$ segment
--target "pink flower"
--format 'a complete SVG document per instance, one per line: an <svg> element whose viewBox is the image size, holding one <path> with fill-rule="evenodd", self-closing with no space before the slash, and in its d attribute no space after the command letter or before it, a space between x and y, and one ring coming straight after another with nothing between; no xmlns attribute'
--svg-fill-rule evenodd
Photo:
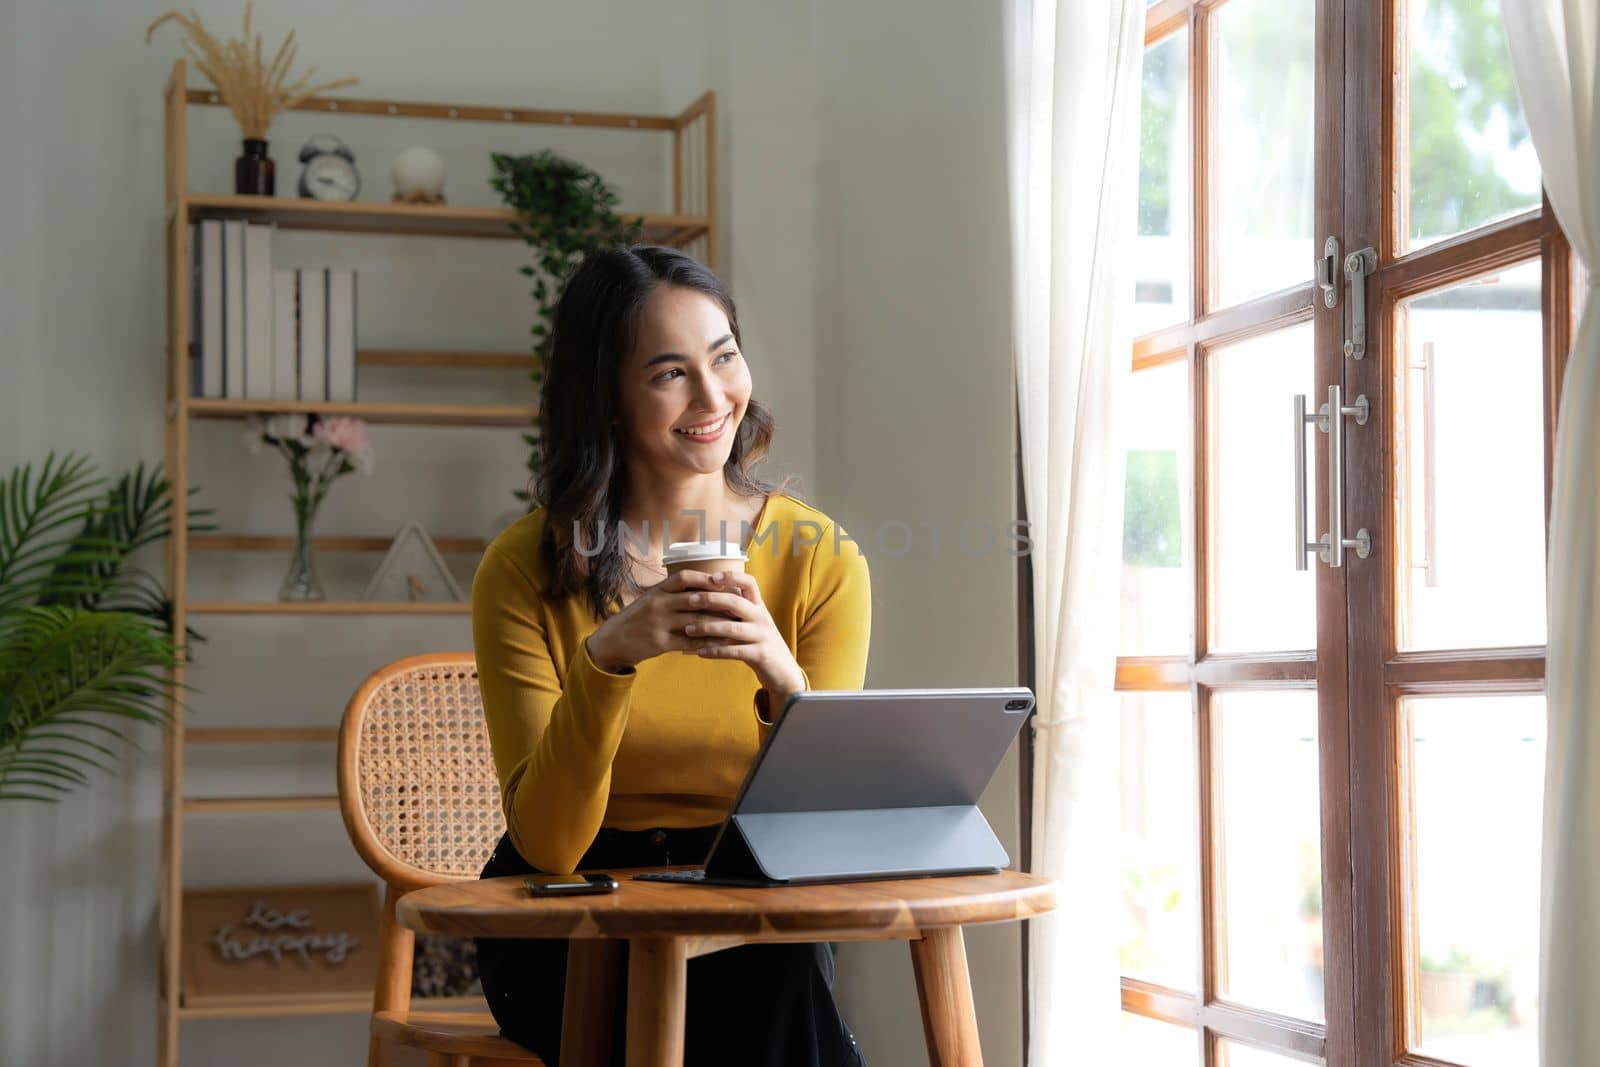
<svg viewBox="0 0 1600 1067"><path fill-rule="evenodd" d="M343 454L355 470L365 474L372 473L375 458L369 441L365 422L357 418L335 416L320 418L313 429L313 438L317 444Z"/></svg>
<svg viewBox="0 0 1600 1067"><path fill-rule="evenodd" d="M316 438L330 447L350 454L352 458L369 450L369 444L366 426L362 420L356 418L334 416L320 419L316 425L314 432Z"/></svg>

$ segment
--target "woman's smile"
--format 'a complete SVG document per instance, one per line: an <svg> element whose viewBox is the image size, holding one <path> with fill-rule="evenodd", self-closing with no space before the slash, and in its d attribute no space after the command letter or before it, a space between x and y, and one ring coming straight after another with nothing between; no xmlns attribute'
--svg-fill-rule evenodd
<svg viewBox="0 0 1600 1067"><path fill-rule="evenodd" d="M710 443L719 440L726 431L732 412L730 411L714 422L699 424L691 427L674 429L675 434L697 443Z"/></svg>

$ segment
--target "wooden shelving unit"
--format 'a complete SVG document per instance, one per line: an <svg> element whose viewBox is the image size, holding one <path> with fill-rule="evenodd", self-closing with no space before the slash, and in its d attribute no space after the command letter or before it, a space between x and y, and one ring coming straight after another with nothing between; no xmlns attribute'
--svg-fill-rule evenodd
<svg viewBox="0 0 1600 1067"><path fill-rule="evenodd" d="M477 404L382 403L360 402L346 403L192 398L186 408L190 418L213 419L243 418L251 414L270 414L282 412L300 412L358 417L374 423L428 426L507 426L526 427L537 417L537 407L531 405Z"/></svg>
<svg viewBox="0 0 1600 1067"><path fill-rule="evenodd" d="M275 223L281 228L371 234L501 239L521 239L510 227L516 216L511 209L463 206L365 202L336 203L295 198L197 194L189 197L189 219L228 217ZM682 245L706 233L709 225L703 217L660 213L631 213L622 217L644 220L643 239L646 243Z"/></svg>
<svg viewBox="0 0 1600 1067"><path fill-rule="evenodd" d="M177 1012L181 1019L215 1019L299 1016L326 1014L359 1014L372 1011L371 997L324 995L318 996L309 995L297 998L262 997L258 998L194 998Z"/></svg>
<svg viewBox="0 0 1600 1067"><path fill-rule="evenodd" d="M338 810L338 796L286 796L273 796L188 797L182 801L183 811L194 814L235 812L247 813Z"/></svg>
<svg viewBox="0 0 1600 1067"><path fill-rule="evenodd" d="M288 551L293 545L294 539L285 535L271 535L207 534L198 533L190 535L190 551ZM318 552L357 552L386 551L392 543L388 537L347 537L330 536L313 538L313 545ZM431 539L442 553L480 553L487 544L482 538L439 537Z"/></svg>
<svg viewBox="0 0 1600 1067"><path fill-rule="evenodd" d="M416 367L432 366L458 368L532 370L537 366L537 358L524 353L506 353L426 350L378 350L368 349L357 351L357 362L361 365Z"/></svg>
<svg viewBox="0 0 1600 1067"><path fill-rule="evenodd" d="M469 605L458 603L382 603L339 601L305 604L239 600L190 600L187 580L191 553L285 551L289 538L247 533L187 534L190 428L193 422L293 411L352 416L396 426L527 428L538 415L532 404L312 403L204 399L189 396L190 224L199 219L229 217L275 222L280 228L352 234L515 240L510 209L380 202L331 203L288 197L252 197L188 189L188 107L221 106L215 91L187 87L187 62L178 60L165 86L166 368L166 465L172 484L172 534L166 546L166 573L177 631L182 632L190 616L327 616L467 614ZM179 985L185 817L217 819L267 812L325 812L338 809L333 795L189 797L184 794L185 753L188 745L327 743L336 740L335 720L348 694L329 694L326 725L259 724L189 730L176 700L164 744L163 775L159 1067L177 1065L180 1020L362 1013L371 1010L371 994L206 998L188 997ZM345 98L314 98L296 109L362 118L400 117L501 124L575 126L670 135L673 154L671 211L621 213L644 221L644 241L678 247L716 268L715 97L708 91L677 115L622 114ZM528 352L363 349L356 354L360 366L527 371L536 363ZM319 551L378 552L389 548L388 537L319 537ZM413 1001L416 1008L487 1009L480 997ZM480 538L438 538L443 552L479 553L484 545Z"/></svg>
<svg viewBox="0 0 1600 1067"><path fill-rule="evenodd" d="M192 728L187 731L186 739L189 744L208 743L237 744L327 742L337 741L337 727L319 727L238 727Z"/></svg>
<svg viewBox="0 0 1600 1067"><path fill-rule="evenodd" d="M188 613L198 615L289 615L312 614L353 615L436 615L467 614L471 607L463 602L406 602L350 601L298 602L289 603L274 601L191 601L188 606Z"/></svg>
<svg viewBox="0 0 1600 1067"><path fill-rule="evenodd" d="M310 994L300 997L220 997L194 998L179 1011L179 1017L186 1019L258 1018L326 1014L366 1014L372 1010L372 997L328 994ZM480 996L413 998L412 1010L423 1011L451 1010L488 1013L488 1005Z"/></svg>

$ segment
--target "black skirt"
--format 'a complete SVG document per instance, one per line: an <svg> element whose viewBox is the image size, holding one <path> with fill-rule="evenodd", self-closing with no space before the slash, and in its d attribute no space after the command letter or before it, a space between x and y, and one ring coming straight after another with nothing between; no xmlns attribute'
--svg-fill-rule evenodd
<svg viewBox="0 0 1600 1067"><path fill-rule="evenodd" d="M827 943L745 945L688 960L684 1043L686 1067L737 1065L741 1067L865 1067L865 1061L832 996L834 970L832 949ZM558 939L476 939L479 968L485 997L503 1036L537 1053L551 1067L558 1065L568 942ZM600 871L704 862L717 827L627 831L602 828L577 868ZM483 878L540 873L521 857L507 836L503 836L482 873ZM614 1018L618 1020L619 1039L613 1043L612 1063L620 1067L625 1060L620 1031L625 1014L626 982L620 982Z"/></svg>

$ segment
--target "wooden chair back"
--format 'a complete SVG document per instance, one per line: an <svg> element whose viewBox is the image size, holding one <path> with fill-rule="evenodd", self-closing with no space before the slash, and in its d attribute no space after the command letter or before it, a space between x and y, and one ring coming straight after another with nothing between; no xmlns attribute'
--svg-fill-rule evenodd
<svg viewBox="0 0 1600 1067"><path fill-rule="evenodd" d="M474 656L469 652L414 655L379 668L359 687L347 706L339 733L338 788L341 812L354 849L385 884L374 1012L405 1011L410 1005L414 935L395 921L395 902L406 891L443 882L476 879L504 830L498 784L484 719ZM376 1063L378 1052L375 1038L370 1059Z"/></svg>
<svg viewBox="0 0 1600 1067"><path fill-rule="evenodd" d="M410 889L452 880L476 879L505 826L472 652L428 653L395 661L377 670L362 684L348 704L340 731L338 779L341 811L354 847L371 869L388 884Z"/></svg>

